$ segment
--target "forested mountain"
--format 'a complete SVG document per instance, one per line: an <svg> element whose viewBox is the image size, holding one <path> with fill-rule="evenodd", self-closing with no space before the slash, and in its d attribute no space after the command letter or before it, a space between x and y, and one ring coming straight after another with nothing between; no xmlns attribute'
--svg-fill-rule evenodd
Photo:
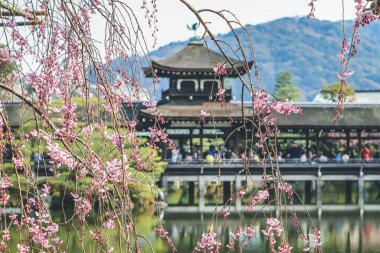
<svg viewBox="0 0 380 253"><path fill-rule="evenodd" d="M310 100L318 93L322 84L334 82L338 80L336 75L340 67L337 54L340 49L339 44L343 38L341 22L320 21L316 19L312 20L305 18L283 18L274 21L257 25L249 25L245 27L252 38L255 48L260 71L263 79L263 85L273 91L276 75L282 71L292 72L297 84L302 90L305 98ZM349 83L357 89L363 90L380 89L380 22L376 22L361 30L361 43L358 48L360 53L352 60L351 68L355 71L354 75L349 79ZM174 42L162 47L151 53L152 58L161 59L170 56L186 46L187 41ZM235 41L232 33L218 35L219 38L235 46ZM237 82L233 88L234 96L240 97L240 89ZM347 23L347 37L351 36L353 21ZM243 38L243 29L238 29L237 34ZM248 49L248 42L243 40L243 46Z"/></svg>

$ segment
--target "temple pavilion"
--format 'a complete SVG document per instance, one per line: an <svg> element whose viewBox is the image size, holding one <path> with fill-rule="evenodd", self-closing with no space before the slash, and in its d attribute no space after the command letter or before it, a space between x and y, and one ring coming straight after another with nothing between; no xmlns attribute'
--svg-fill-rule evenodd
<svg viewBox="0 0 380 253"><path fill-rule="evenodd" d="M216 91L220 88L225 88L225 101L228 102L232 99L231 89L224 87L224 81L226 77L231 78L237 77L237 74L233 69L230 63L227 62L225 57L221 54L211 50L204 45L201 40L194 37L187 46L171 57L158 61L152 60L150 67L144 69L145 77L163 77L169 78L169 89L162 93L162 98L167 101L169 106L178 105L200 105L214 100ZM242 61L233 60L233 64L241 75L245 74L252 66L253 62L249 62L245 65ZM227 74L222 75L217 78L213 68L224 63Z"/></svg>
<svg viewBox="0 0 380 253"><path fill-rule="evenodd" d="M158 108L163 115L167 122L163 127L167 128L167 133L174 139L177 145L184 148L188 151L192 150L195 143L201 147L201 151L207 149L208 145L205 141L215 137L224 138L233 128L231 121L232 116L238 115L241 110L241 105L231 102L232 98L232 88L226 86L225 81L228 78L236 78L238 74L243 75L252 67L253 62L244 63L237 60L232 60L235 70L222 54L211 50L205 46L201 40L194 37L187 45L187 46L172 56L159 61L152 60L149 67L144 69L145 77L169 78L169 89L162 92L162 100ZM140 111L140 123L153 121L153 117L148 111L144 109ZM225 64L226 73L222 75L216 75L213 68ZM224 89L224 100L223 104L217 101L217 93L220 89ZM207 112L214 116L206 118L204 122L200 123L200 117L201 111Z"/></svg>

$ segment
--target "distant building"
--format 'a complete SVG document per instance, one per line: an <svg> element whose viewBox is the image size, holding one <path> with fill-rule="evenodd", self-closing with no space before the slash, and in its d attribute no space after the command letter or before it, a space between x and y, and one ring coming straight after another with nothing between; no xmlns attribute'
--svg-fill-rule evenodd
<svg viewBox="0 0 380 253"><path fill-rule="evenodd" d="M380 90L356 90L354 96L348 98L348 103L367 104L380 104ZM314 97L313 102L316 103L336 103L329 100L323 97L324 96L320 93L319 93Z"/></svg>
<svg viewBox="0 0 380 253"><path fill-rule="evenodd" d="M353 103L371 103L373 104L380 103L380 90L357 90L355 94L355 96L353 100Z"/></svg>

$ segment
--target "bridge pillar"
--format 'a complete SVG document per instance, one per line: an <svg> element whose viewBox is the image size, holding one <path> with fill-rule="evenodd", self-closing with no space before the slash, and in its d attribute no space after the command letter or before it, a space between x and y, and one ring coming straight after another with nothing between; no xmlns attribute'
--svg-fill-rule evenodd
<svg viewBox="0 0 380 253"><path fill-rule="evenodd" d="M352 181L346 181L345 184L345 204L352 204Z"/></svg>
<svg viewBox="0 0 380 253"><path fill-rule="evenodd" d="M231 182L229 181L224 181L223 184L223 200L224 204L230 199L231 195Z"/></svg>
<svg viewBox="0 0 380 253"><path fill-rule="evenodd" d="M358 204L360 208L360 210L363 210L364 206L364 182L363 175L364 177L363 168L361 168L359 177L358 186Z"/></svg>
<svg viewBox="0 0 380 253"><path fill-rule="evenodd" d="M319 166L318 172L318 176L316 184L317 192L316 196L317 198L317 205L318 209L320 209L322 205L322 174L321 169Z"/></svg>
<svg viewBox="0 0 380 253"><path fill-rule="evenodd" d="M200 212L204 213L203 212L205 209L205 201L206 187L206 183L202 176L199 176L198 178L199 196L199 203L198 207Z"/></svg>
<svg viewBox="0 0 380 253"><path fill-rule="evenodd" d="M241 210L241 200L238 196L238 192L240 191L241 187L241 181L242 181L240 176L238 175L236 175L235 178L235 206L236 212L240 212Z"/></svg>
<svg viewBox="0 0 380 253"><path fill-rule="evenodd" d="M312 181L305 181L304 194L305 192L304 203L305 204L311 204L311 195Z"/></svg>
<svg viewBox="0 0 380 253"><path fill-rule="evenodd" d="M188 181L189 187L189 204L190 206L194 205L194 187L195 189L194 184L196 184L192 181L190 181L189 183Z"/></svg>
<svg viewBox="0 0 380 253"><path fill-rule="evenodd" d="M166 176L164 174L162 177L162 189L167 190L168 190L168 180Z"/></svg>

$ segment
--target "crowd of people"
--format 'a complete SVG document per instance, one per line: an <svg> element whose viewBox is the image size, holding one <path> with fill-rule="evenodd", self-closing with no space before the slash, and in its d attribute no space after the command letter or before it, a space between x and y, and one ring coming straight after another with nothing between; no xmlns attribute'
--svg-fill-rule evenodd
<svg viewBox="0 0 380 253"><path fill-rule="evenodd" d="M265 157L268 159L274 159L276 155L277 161L281 163L288 162L297 162L301 163L312 162L318 162L322 163L331 161L332 162L341 162L345 163L360 159L369 162L374 159L380 159L380 145L362 145L361 148L354 146L349 149L339 148L333 148L329 149L326 147L318 149L313 145L307 149L302 145L295 143L288 143L285 148L278 147L277 154L270 153ZM262 151L250 149L246 152L235 153L234 150L220 145L217 149L214 145L210 145L207 151L202 152L200 145L195 145L192 151L187 152L181 147L168 151L166 158L170 163L184 163L203 162L212 163L219 160L233 162L243 161L246 158L254 162L258 162L263 158Z"/></svg>
<svg viewBox="0 0 380 253"><path fill-rule="evenodd" d="M326 146L318 151L315 145L313 145L307 150L301 145L294 143L290 143L285 147L284 153L279 149L277 160L280 162L288 160L292 161L303 162L320 162L322 163L331 161L339 163L340 162L346 163L351 161L364 160L365 162L369 162L374 159L380 159L380 145L371 145L369 144L363 145L359 148L358 146L354 146L348 149L344 148L344 147L328 149Z"/></svg>
<svg viewBox="0 0 380 253"><path fill-rule="evenodd" d="M167 154L167 160L173 163L184 162L193 162L205 160L210 163L212 163L216 160L220 159L224 160L229 159L227 160L239 159L239 157L232 149L228 149L224 146L220 146L217 150L214 145L210 145L208 151L202 152L199 145L195 145L192 152L185 152L184 148L180 147L170 151Z"/></svg>

